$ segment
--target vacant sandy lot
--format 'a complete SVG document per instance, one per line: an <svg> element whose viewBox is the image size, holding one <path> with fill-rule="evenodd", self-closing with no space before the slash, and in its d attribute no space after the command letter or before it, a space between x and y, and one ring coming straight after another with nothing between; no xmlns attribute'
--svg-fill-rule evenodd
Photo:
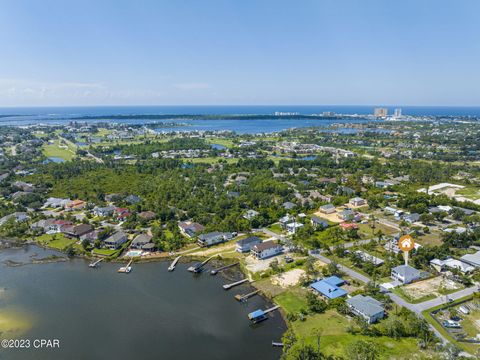
<svg viewBox="0 0 480 360"><path fill-rule="evenodd" d="M265 270L269 269L270 263L275 260L279 261L281 260L280 256L275 256L267 259L261 260L259 260L255 258L251 255L250 255L245 258L246 264L246 268L253 273L265 271Z"/></svg>
<svg viewBox="0 0 480 360"><path fill-rule="evenodd" d="M301 278L305 273L305 271L301 269L293 269L291 270L286 272L272 277L272 283L276 285L278 285L285 288L291 286L298 284Z"/></svg>
<svg viewBox="0 0 480 360"><path fill-rule="evenodd" d="M331 222L338 223L343 222L343 220L338 217L338 212L337 212L330 214L326 214L319 211L313 214L318 217L326 220ZM340 211L342 211L341 209Z"/></svg>
<svg viewBox="0 0 480 360"><path fill-rule="evenodd" d="M439 292L440 289L453 290L461 289L461 285L453 281L444 278L440 276L433 278L407 285L403 289L405 293L409 296L414 299L418 299L428 295L432 294L436 296L442 296Z"/></svg>

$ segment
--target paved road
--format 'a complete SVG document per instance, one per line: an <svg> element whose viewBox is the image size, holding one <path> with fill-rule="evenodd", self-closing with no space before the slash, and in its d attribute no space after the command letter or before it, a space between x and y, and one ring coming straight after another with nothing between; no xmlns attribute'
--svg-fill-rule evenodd
<svg viewBox="0 0 480 360"><path fill-rule="evenodd" d="M263 228L259 230L263 232L267 235L271 237L273 237L278 240L284 241L287 239L282 235L280 235L266 228Z"/></svg>
<svg viewBox="0 0 480 360"><path fill-rule="evenodd" d="M442 296L437 298L420 303L415 305L420 311L424 311L437 306L448 303L451 300L456 300L473 294L478 291L479 287L475 284L474 286L460 290L454 293L450 294L446 296Z"/></svg>
<svg viewBox="0 0 480 360"><path fill-rule="evenodd" d="M364 283L366 283L370 282L370 279L362 274L359 273L347 267L340 264L337 264L339 269L347 274L353 278L354 278ZM320 254L318 254L310 253L310 255L314 257L327 264L331 263L332 261L326 257Z"/></svg>
<svg viewBox="0 0 480 360"><path fill-rule="evenodd" d="M479 290L479 286L476 285L471 287L463 289L454 293L431 300L416 304L409 303L394 293L388 293L388 295L391 299L395 303L406 308L415 313L424 319L422 312L439 305L446 304L451 299L455 300L470 295ZM345 266L338 264L339 269L353 278L365 283L368 283L371 279ZM442 335L436 328L429 324L430 328L443 343L448 343L449 340ZM310 252L310 255L327 264L331 263L332 261L323 255ZM472 356L470 354L462 353L466 357Z"/></svg>

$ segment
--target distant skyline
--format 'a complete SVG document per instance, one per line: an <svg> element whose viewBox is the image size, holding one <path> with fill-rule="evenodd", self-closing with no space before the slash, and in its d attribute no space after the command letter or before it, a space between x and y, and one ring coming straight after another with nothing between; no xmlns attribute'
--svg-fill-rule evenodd
<svg viewBox="0 0 480 360"><path fill-rule="evenodd" d="M480 106L480 30L478 24L479 0L405 0L396 2L380 0L241 0L179 0L171 1L85 0L79 1L57 0L0 0L0 42L2 49L0 59L0 106L203 105L301 105L375 105Z"/></svg>

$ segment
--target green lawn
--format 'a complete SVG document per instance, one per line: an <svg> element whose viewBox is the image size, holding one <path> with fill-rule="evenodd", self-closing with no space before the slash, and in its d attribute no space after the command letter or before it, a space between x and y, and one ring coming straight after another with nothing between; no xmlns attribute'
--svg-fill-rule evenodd
<svg viewBox="0 0 480 360"><path fill-rule="evenodd" d="M303 309L307 309L306 293L306 289L296 288L291 288L285 292L275 297L274 300L286 313L297 314Z"/></svg>
<svg viewBox="0 0 480 360"><path fill-rule="evenodd" d="M379 348L380 359L411 359L413 355L420 352L417 345L416 339L410 338L404 338L396 340L384 336L378 337L371 337L358 334L351 334L346 331L350 323L353 321L339 314L334 310L329 310L325 313L308 316L305 321L298 320L292 323L292 328L299 340L316 345L317 341L317 335L320 335L320 346L321 350L325 355L342 356L346 356L345 352L345 348L351 343L358 340L365 340L375 342Z"/></svg>
<svg viewBox="0 0 480 360"><path fill-rule="evenodd" d="M100 249L94 248L96 249L93 249L92 253L96 255L105 256L110 256L116 253L119 250L107 249Z"/></svg>
<svg viewBox="0 0 480 360"><path fill-rule="evenodd" d="M480 199L480 187L471 186L467 186L466 188L460 189L456 191L456 195L461 195L466 197L472 200L476 200Z"/></svg>
<svg viewBox="0 0 480 360"><path fill-rule="evenodd" d="M38 237L37 236L37 241L43 245L60 250L64 250L67 247L71 245L73 246L76 242L76 240L67 238L62 234L60 232L59 234L55 234L51 235L45 234Z"/></svg>
<svg viewBox="0 0 480 360"><path fill-rule="evenodd" d="M197 163L205 163L209 164L218 163L220 159L221 160L225 161L230 164L235 163L237 163L239 159L237 158L233 158L213 157L205 157L203 158L182 158L182 160L186 162Z"/></svg>
<svg viewBox="0 0 480 360"><path fill-rule="evenodd" d="M217 144L222 145L228 148L228 147L232 147L234 146L233 141L232 139L222 138L209 138L205 141L211 144Z"/></svg>
<svg viewBox="0 0 480 360"><path fill-rule="evenodd" d="M67 146L67 149L60 147L60 140L54 140L54 144L44 144L42 149L43 153L46 157L58 157L68 161L72 160L75 156L75 154L74 150Z"/></svg>
<svg viewBox="0 0 480 360"><path fill-rule="evenodd" d="M266 228L273 232L277 233L278 234L282 234L282 232L283 232L281 227L280 224L277 223L273 224Z"/></svg>
<svg viewBox="0 0 480 360"><path fill-rule="evenodd" d="M359 228L359 234L363 235L364 237L369 238L376 237L377 235L376 234L381 230L384 235L391 235L399 232L395 229L391 227L381 224L377 222L374 229L371 228L370 223L366 224L358 224Z"/></svg>
<svg viewBox="0 0 480 360"><path fill-rule="evenodd" d="M437 232L431 232L430 234L426 234L422 236L419 237L418 240L420 244L426 246L424 245L439 246L443 244L441 237L441 235Z"/></svg>

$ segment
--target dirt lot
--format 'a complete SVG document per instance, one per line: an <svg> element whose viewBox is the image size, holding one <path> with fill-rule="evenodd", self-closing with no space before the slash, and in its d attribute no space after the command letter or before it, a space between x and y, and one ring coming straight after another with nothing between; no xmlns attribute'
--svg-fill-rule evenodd
<svg viewBox="0 0 480 360"><path fill-rule="evenodd" d="M295 285L299 282L301 278L305 273L305 271L301 269L293 269L291 270L286 272L272 277L272 283L276 285L278 285L284 288Z"/></svg>
<svg viewBox="0 0 480 360"><path fill-rule="evenodd" d="M339 223L344 222L338 216L338 212L337 212L330 214L326 214L322 212L318 211L319 212L315 212L314 215L333 223ZM341 209L339 210L337 207L337 211L342 211L344 209Z"/></svg>
<svg viewBox="0 0 480 360"><path fill-rule="evenodd" d="M275 256L267 259L261 260L259 260L255 258L251 255L250 255L245 258L246 263L246 267L250 272L255 273L264 271L268 269L272 261L277 260L280 262L284 257L280 255L279 256Z"/></svg>
<svg viewBox="0 0 480 360"><path fill-rule="evenodd" d="M447 279L443 279L443 277L440 276L433 278L407 285L403 287L403 292L413 299L419 299L426 296L430 295L441 296L439 291L443 288L444 290L451 291L463 288L461 285L453 281Z"/></svg>

